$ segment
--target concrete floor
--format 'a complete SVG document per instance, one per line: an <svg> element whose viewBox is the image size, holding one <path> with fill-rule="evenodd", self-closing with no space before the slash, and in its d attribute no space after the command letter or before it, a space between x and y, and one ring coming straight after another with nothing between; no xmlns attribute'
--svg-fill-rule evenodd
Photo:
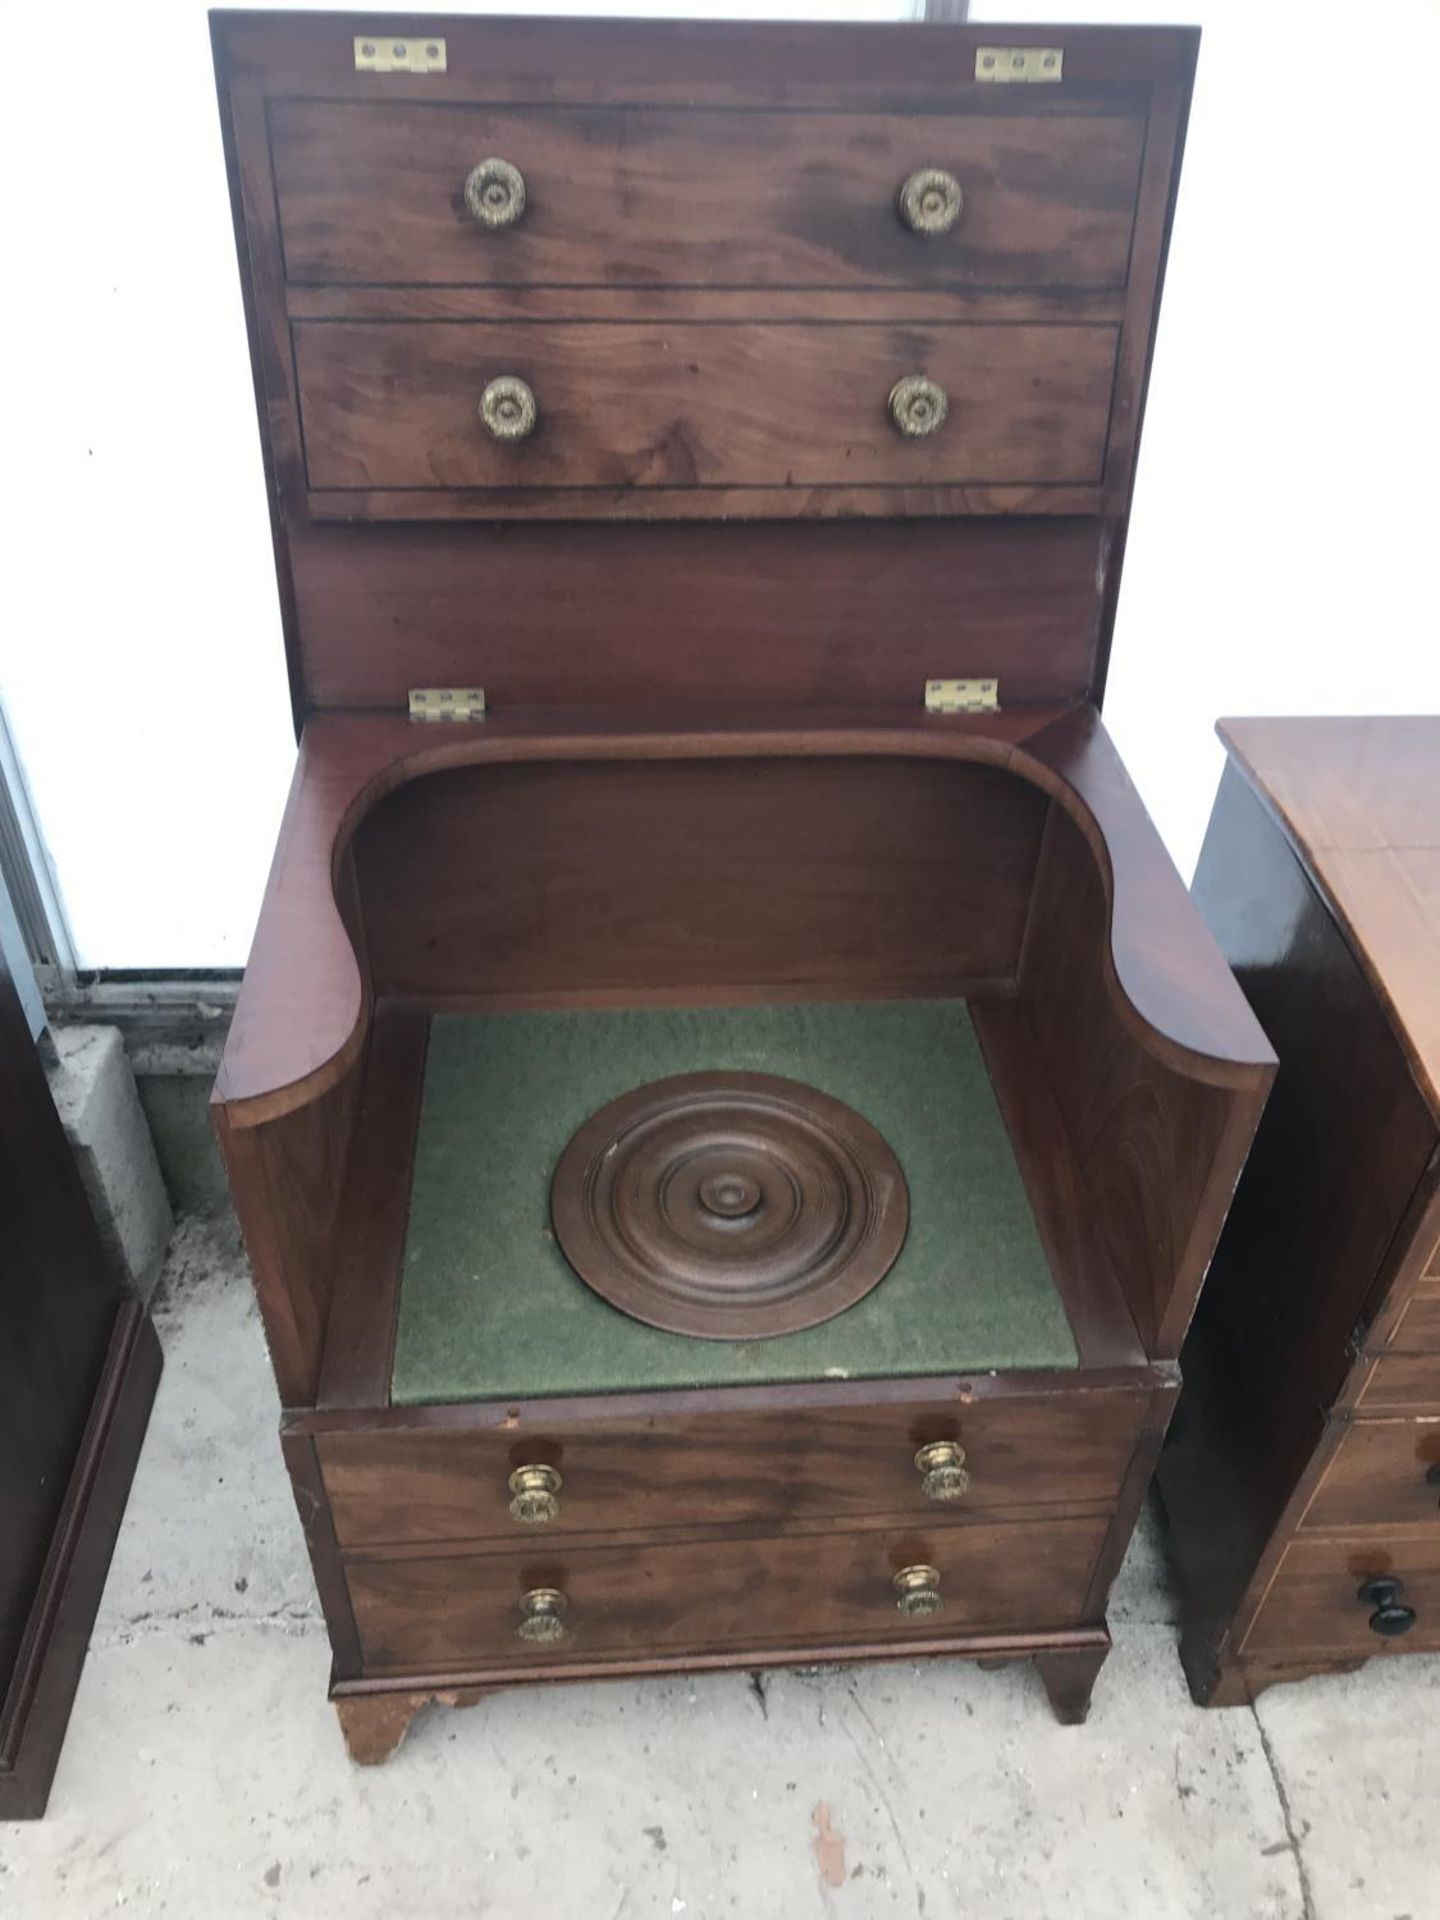
<svg viewBox="0 0 1440 1920"><path fill-rule="evenodd" d="M635 1920L635 1916L981 1916L985 1919L1434 1920L1440 1913L1440 1659L1376 1660L1359 1675L1270 1691L1253 1711L1205 1713L1190 1706L1176 1658L1172 1608L1152 1526L1138 1537L1111 1607L1116 1644L1086 1729L1057 1728L1028 1667L985 1673L957 1661L517 1691L463 1713L430 1710L387 1769L352 1769L324 1697L329 1654L274 1436L276 1405L243 1262L228 1224L183 1222L162 1283L159 1320L168 1366L45 1822L0 1829L0 1915L12 1920L129 1914L391 1920L396 1916Z"/></svg>

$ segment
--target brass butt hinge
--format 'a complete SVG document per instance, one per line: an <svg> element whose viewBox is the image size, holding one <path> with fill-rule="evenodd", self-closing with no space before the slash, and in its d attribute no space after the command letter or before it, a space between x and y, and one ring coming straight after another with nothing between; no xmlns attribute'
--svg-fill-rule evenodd
<svg viewBox="0 0 1440 1920"><path fill-rule="evenodd" d="M929 679L925 685L925 709L933 714L970 714L994 712L998 710L998 679Z"/></svg>
<svg viewBox="0 0 1440 1920"><path fill-rule="evenodd" d="M975 60L975 81L983 83L1037 83L1060 82L1063 76L1063 49L1034 47L978 47Z"/></svg>
<svg viewBox="0 0 1440 1920"><path fill-rule="evenodd" d="M483 688L428 688L410 690L408 697L409 718L413 721L432 723L477 721L486 718L486 696Z"/></svg>
<svg viewBox="0 0 1440 1920"><path fill-rule="evenodd" d="M420 74L445 73L447 69L447 52L445 39L432 36L387 37L379 35L354 36L354 65L357 72L382 74L397 73Z"/></svg>

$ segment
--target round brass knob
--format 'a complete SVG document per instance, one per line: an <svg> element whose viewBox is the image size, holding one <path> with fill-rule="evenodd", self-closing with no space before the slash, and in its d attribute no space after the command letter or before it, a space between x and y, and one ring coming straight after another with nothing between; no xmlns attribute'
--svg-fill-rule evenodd
<svg viewBox="0 0 1440 1920"><path fill-rule="evenodd" d="M562 1485L562 1475L549 1465L524 1465L512 1472L508 1484L512 1497L508 1506L511 1517L520 1524L543 1524L555 1521L560 1515L559 1493Z"/></svg>
<svg viewBox="0 0 1440 1920"><path fill-rule="evenodd" d="M503 442L515 442L528 437L536 426L538 413L535 395L525 381L509 375L492 379L484 389L478 412L486 429L494 438Z"/></svg>
<svg viewBox="0 0 1440 1920"><path fill-rule="evenodd" d="M897 1596L896 1608L906 1619L923 1619L933 1616L941 1610L943 1602L940 1590L940 1573L936 1568L926 1565L912 1565L895 1573L892 1583Z"/></svg>
<svg viewBox="0 0 1440 1920"><path fill-rule="evenodd" d="M928 436L938 431L947 416L949 399L939 385L920 375L912 375L897 381L888 396L888 407L892 423L904 438L919 438Z"/></svg>
<svg viewBox="0 0 1440 1920"><path fill-rule="evenodd" d="M476 222L487 229L497 230L515 226L523 216L526 205L526 189L523 176L517 168L503 159L491 157L481 161L468 175L464 188L466 207Z"/></svg>
<svg viewBox="0 0 1440 1920"><path fill-rule="evenodd" d="M569 1606L565 1593L553 1588L536 1588L522 1595L519 1602L521 1620L516 1630L518 1637L530 1644L553 1645L564 1639L567 1633L564 1617Z"/></svg>
<svg viewBox="0 0 1440 1920"><path fill-rule="evenodd" d="M903 184L899 192L898 206L901 219L915 233L928 237L941 235L951 230L959 220L963 207L963 195L959 183L952 174L940 169L926 168L913 173Z"/></svg>
<svg viewBox="0 0 1440 1920"><path fill-rule="evenodd" d="M966 1451L955 1441L936 1441L919 1447L914 1456L914 1463L921 1476L921 1490L926 1499L937 1502L959 1501L969 1489L971 1477L964 1465Z"/></svg>

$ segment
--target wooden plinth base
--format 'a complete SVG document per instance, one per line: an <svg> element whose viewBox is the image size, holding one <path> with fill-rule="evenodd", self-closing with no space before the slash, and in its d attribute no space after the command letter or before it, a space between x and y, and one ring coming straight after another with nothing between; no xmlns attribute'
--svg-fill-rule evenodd
<svg viewBox="0 0 1440 1920"><path fill-rule="evenodd" d="M387 1762L401 1747L415 1717L432 1704L458 1708L472 1707L489 1694L503 1690L495 1687L461 1687L453 1689L424 1689L336 1695L333 1701L349 1756L356 1764L370 1766ZM1094 1683L1111 1648L1106 1644L1032 1655L1056 1718L1063 1725L1082 1725L1088 1716ZM977 1658L975 1664L985 1670L998 1669L1025 1655Z"/></svg>

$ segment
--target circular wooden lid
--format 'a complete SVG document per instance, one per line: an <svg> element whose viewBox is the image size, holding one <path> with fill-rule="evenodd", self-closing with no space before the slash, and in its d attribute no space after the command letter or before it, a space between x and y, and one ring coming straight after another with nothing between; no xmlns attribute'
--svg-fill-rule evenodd
<svg viewBox="0 0 1440 1920"><path fill-rule="evenodd" d="M820 1323L854 1304L881 1280L902 1248L908 1225L908 1194L901 1167L884 1139L853 1109L812 1088L783 1078L749 1073L707 1072L653 1082L607 1104L581 1126L559 1159L551 1186L551 1219L562 1251L579 1276L613 1306L655 1327L705 1338L745 1340L794 1331Z"/></svg>

